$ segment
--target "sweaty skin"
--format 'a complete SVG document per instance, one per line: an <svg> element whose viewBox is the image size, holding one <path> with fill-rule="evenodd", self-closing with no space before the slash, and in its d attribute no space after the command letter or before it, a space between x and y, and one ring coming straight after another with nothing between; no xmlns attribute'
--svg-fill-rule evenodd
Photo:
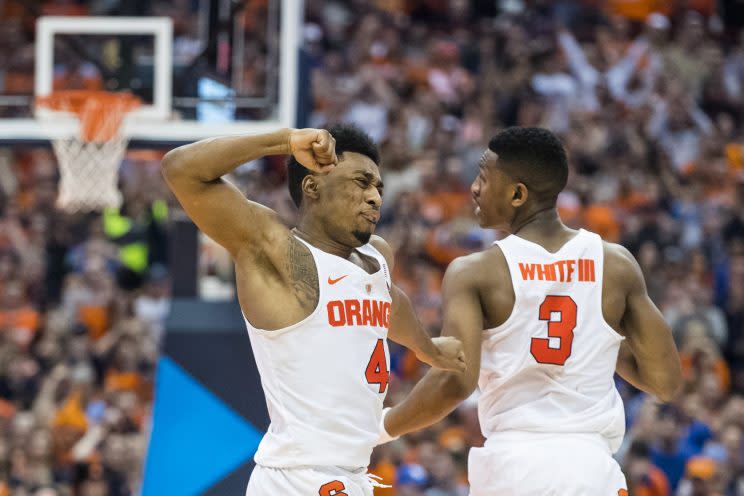
<svg viewBox="0 0 744 496"><path fill-rule="evenodd" d="M361 234L371 236L379 219L382 183L377 165L365 155L347 152L338 157L335 152L335 141L328 131L315 129L284 129L263 135L210 138L172 150L163 159L162 170L167 183L188 215L202 231L227 249L234 260L238 295L244 315L257 328L275 330L289 326L308 317L319 302L319 283L314 260L308 248L297 239L297 235L322 250L346 259L370 273L379 270L376 260L359 253L356 248L364 244L356 237ZM241 164L269 155L293 154L297 161L312 171L303 181L303 206L297 228L292 231L284 225L276 212L247 198L223 177ZM460 343L452 337L431 339L417 319L408 299L396 286L391 287L392 305L389 338L415 351L419 359L434 366L464 371ZM392 267L392 250L382 238L374 236L369 240L383 255Z"/></svg>
<svg viewBox="0 0 744 496"><path fill-rule="evenodd" d="M515 298L508 266L500 247L494 246L487 250L457 259L447 269L443 285L444 318L442 335L457 337L463 344L467 371L458 373L430 370L405 400L390 410L385 418L385 430L394 437L426 427L442 419L476 389L480 368L482 330L503 325L513 310ZM636 387L667 401L675 396L681 385L681 369L678 354L669 328L660 312L649 298L640 268L630 253L622 246L605 242L602 310L605 320L615 331L624 336L616 369L618 374ZM548 252L556 252L578 233L561 223L554 205L530 203L529 190L525 184L516 182L499 168L497 155L487 149L481 162L481 171L472 188L477 215L482 226L501 229L544 247Z"/></svg>

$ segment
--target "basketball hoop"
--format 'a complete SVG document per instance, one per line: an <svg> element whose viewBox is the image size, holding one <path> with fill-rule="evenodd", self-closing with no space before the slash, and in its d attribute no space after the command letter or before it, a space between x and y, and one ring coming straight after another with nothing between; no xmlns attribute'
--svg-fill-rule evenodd
<svg viewBox="0 0 744 496"><path fill-rule="evenodd" d="M123 198L117 187L118 175L118 168L125 154L129 139L120 132L123 120L127 113L139 107L141 103L140 99L129 93L116 93L100 91L78 90L57 91L36 100L37 105L44 107L55 112L65 112L75 114L81 123L77 135L52 139L54 151L59 163L61 173L59 192L57 203L58 207L69 212L101 210L108 207L120 207Z"/></svg>

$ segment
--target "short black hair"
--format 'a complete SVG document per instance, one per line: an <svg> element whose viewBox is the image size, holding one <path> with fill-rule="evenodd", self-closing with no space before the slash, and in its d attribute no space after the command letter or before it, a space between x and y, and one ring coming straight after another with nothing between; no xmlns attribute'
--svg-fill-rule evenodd
<svg viewBox="0 0 744 496"><path fill-rule="evenodd" d="M510 127L500 132L489 141L488 148L499 156L499 164L504 167L509 174L517 180L524 183L533 194L537 192L537 200L541 202L550 202L555 203L558 195L566 186L568 177L568 164L565 150L561 142L553 133L546 129L535 127Z"/></svg>
<svg viewBox="0 0 744 496"><path fill-rule="evenodd" d="M326 128L336 141L335 148L336 153L339 157L345 152L352 152L361 154L370 158L378 167L380 163L379 149L370 136L365 132L356 126L351 124L338 124ZM299 208L302 201L302 188L301 186L303 179L312 172L297 162L293 156L290 156L287 163L288 177L288 186L291 197L296 206Z"/></svg>

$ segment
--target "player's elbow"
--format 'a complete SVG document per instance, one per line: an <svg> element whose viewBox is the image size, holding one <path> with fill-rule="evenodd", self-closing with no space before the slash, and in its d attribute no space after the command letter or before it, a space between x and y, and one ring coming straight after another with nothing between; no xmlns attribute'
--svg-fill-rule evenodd
<svg viewBox="0 0 744 496"><path fill-rule="evenodd" d="M681 373L671 375L668 377L655 388L654 394L661 402L670 402L677 398L683 387L683 381L682 381Z"/></svg>
<svg viewBox="0 0 744 496"><path fill-rule="evenodd" d="M193 165L193 160L190 153L185 149L188 145L169 151L163 158L161 162L161 172L168 185L174 192L183 191L187 191L203 182L208 182L206 179L200 176L199 168Z"/></svg>
<svg viewBox="0 0 744 496"><path fill-rule="evenodd" d="M664 373L657 396L661 401L668 402L674 400L680 393L683 387L683 382L681 362L677 353L676 352L670 355L670 359L666 375Z"/></svg>
<svg viewBox="0 0 744 496"><path fill-rule="evenodd" d="M658 400L664 403L668 403L674 400L677 396L681 388L672 388L658 389L658 387L654 394Z"/></svg>
<svg viewBox="0 0 744 496"><path fill-rule="evenodd" d="M181 146L168 152L163 158L161 162L161 168L163 175L167 178L173 177L183 170L184 158L184 154Z"/></svg>
<svg viewBox="0 0 744 496"><path fill-rule="evenodd" d="M463 401L469 397L475 389L477 381L465 374L460 373L439 371L441 376L440 381L440 391L444 397L454 402L458 403Z"/></svg>

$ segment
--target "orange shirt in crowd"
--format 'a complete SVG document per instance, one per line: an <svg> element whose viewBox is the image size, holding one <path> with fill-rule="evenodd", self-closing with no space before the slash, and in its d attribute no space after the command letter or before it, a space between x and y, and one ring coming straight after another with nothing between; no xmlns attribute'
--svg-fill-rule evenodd
<svg viewBox="0 0 744 496"><path fill-rule="evenodd" d="M409 380L416 379L418 373L420 369L420 364L414 352L406 348L403 352L403 356L401 360L400 372L403 378Z"/></svg>
<svg viewBox="0 0 744 496"><path fill-rule="evenodd" d="M618 197L616 203L619 208L627 212L636 211L650 205L652 199L646 194L639 191L628 191L627 193Z"/></svg>
<svg viewBox="0 0 744 496"><path fill-rule="evenodd" d="M621 226L617 219L613 210L610 206L603 204L593 204L586 207L583 212L584 220L584 225L587 230L597 233L605 240L611 242L616 242L620 240Z"/></svg>
<svg viewBox="0 0 744 496"><path fill-rule="evenodd" d="M104 335L109 326L109 319L108 310L105 306L95 305L81 305L78 310L78 316L80 320L86 327L92 340L97 340Z"/></svg>
<svg viewBox="0 0 744 496"><path fill-rule="evenodd" d="M143 381L139 373L135 372L120 372L111 368L105 378L105 388L106 392L122 391L122 390L135 392L138 393L142 385Z"/></svg>
<svg viewBox="0 0 744 496"><path fill-rule="evenodd" d="M744 145L737 143L730 143L725 146L725 154L730 170L735 176L744 171Z"/></svg>
<svg viewBox="0 0 744 496"><path fill-rule="evenodd" d="M0 419L9 420L13 418L16 412L15 406L10 402L4 399L0 398Z"/></svg>
<svg viewBox="0 0 744 496"><path fill-rule="evenodd" d="M671 492L668 480L665 474L658 468L654 466L650 466L647 479L633 488L633 492L634 496L670 496Z"/></svg>
<svg viewBox="0 0 744 496"><path fill-rule="evenodd" d="M723 391L727 391L730 389L731 381L731 376L729 368L725 360L719 357L715 362L712 370L716 375ZM682 368L683 376L686 380L690 380L694 378L695 370L694 368L693 357L689 352L681 351L680 354L680 359Z"/></svg>
<svg viewBox="0 0 744 496"><path fill-rule="evenodd" d="M78 5L78 2L45 2L42 6L42 15L71 16L83 16L88 15L88 6Z"/></svg>
<svg viewBox="0 0 744 496"><path fill-rule="evenodd" d="M54 427L68 427L81 432L86 432L88 425L82 402L82 393L78 390L73 390L70 394L56 414L54 420Z"/></svg>
<svg viewBox="0 0 744 496"><path fill-rule="evenodd" d="M370 468L370 473L371 473L381 478L380 482L385 485L392 486L388 488L384 488L376 487L374 490L374 496L395 496L396 492L394 486L396 478L396 466L388 460L384 460Z"/></svg>
<svg viewBox="0 0 744 496"><path fill-rule="evenodd" d="M13 329L20 328L32 332L36 332L40 325L40 314L30 306L27 305L15 310L0 311L0 329Z"/></svg>
<svg viewBox="0 0 744 496"><path fill-rule="evenodd" d="M671 14L673 7L673 3L668 0L609 0L607 3L607 8L610 13L628 18L633 20L644 21L651 13L658 12L667 15Z"/></svg>

